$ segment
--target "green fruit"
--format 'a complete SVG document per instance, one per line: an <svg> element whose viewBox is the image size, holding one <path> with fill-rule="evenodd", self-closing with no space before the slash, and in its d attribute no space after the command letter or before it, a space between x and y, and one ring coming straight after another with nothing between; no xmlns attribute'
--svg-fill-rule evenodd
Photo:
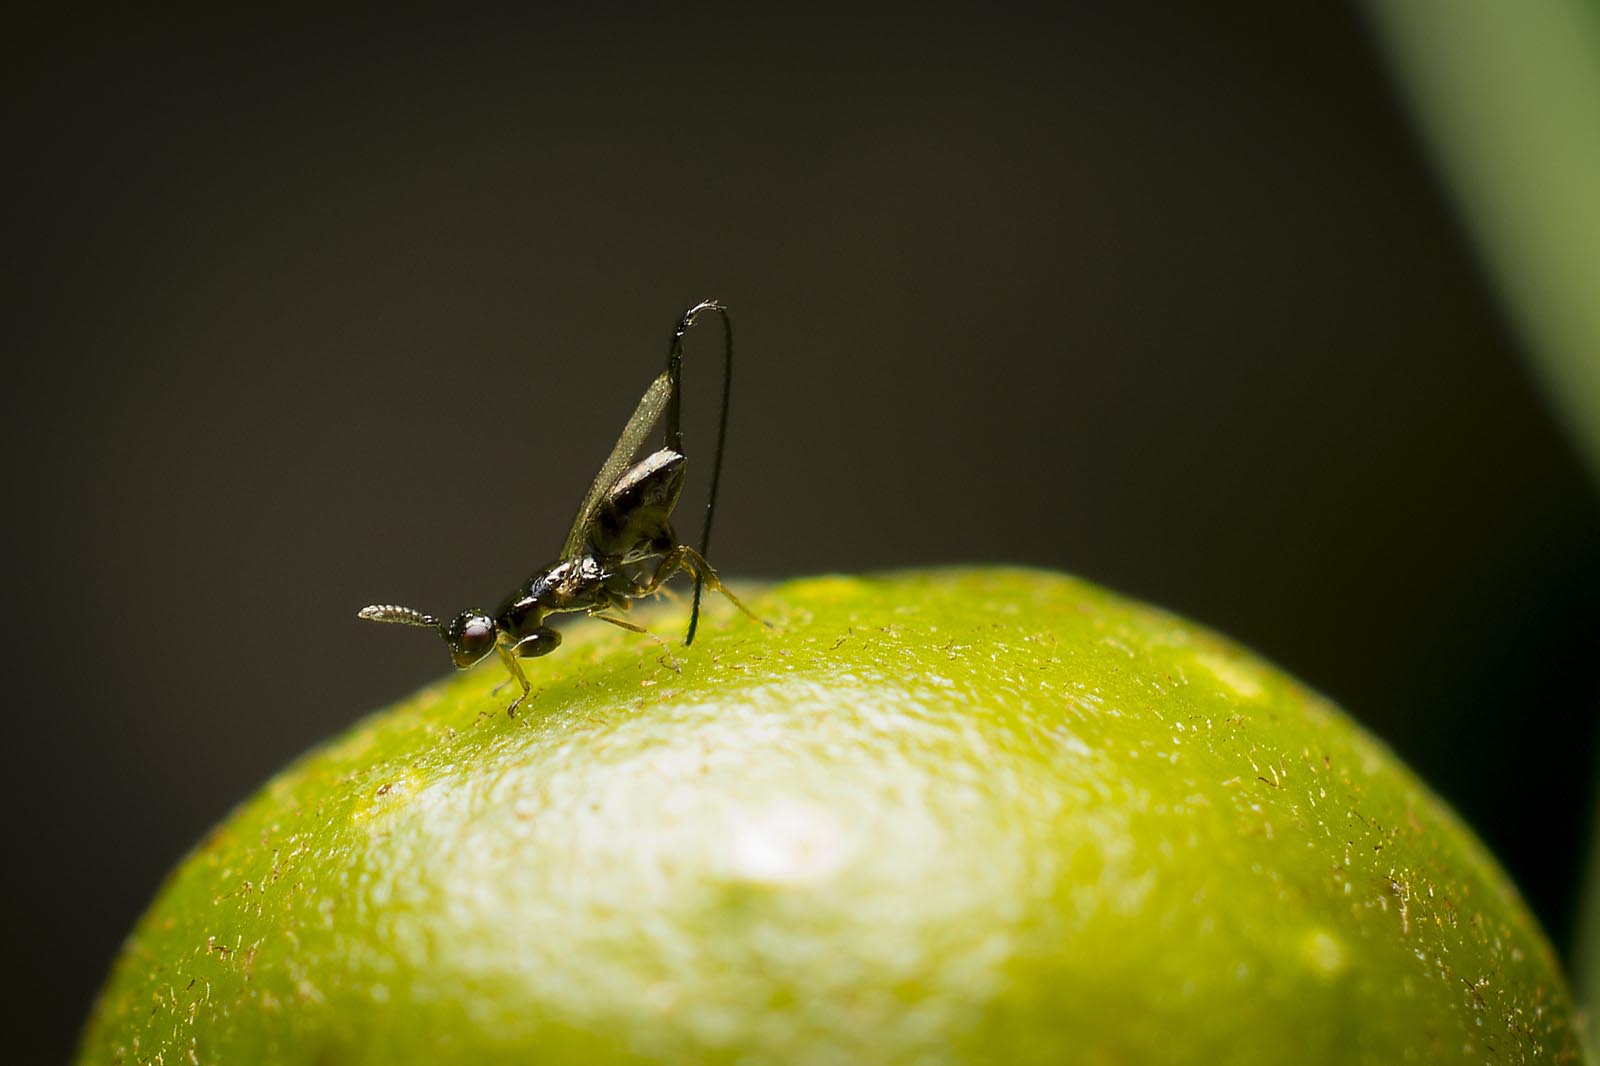
<svg viewBox="0 0 1600 1066"><path fill-rule="evenodd" d="M1022 570L978 570L793 581L751 602L781 627L772 633L721 607L671 672L648 641L596 623L575 624L559 653L532 663L536 693L513 719L497 664L446 680L367 720L282 773L228 818L174 873L130 938L87 1028L82 1063L588 1063L649 1061L751 1063L1339 1063L1576 1061L1571 1002L1552 952L1504 874L1445 806L1337 709L1254 656L1189 623L1066 577ZM664 635L681 627L683 606L648 619Z"/></svg>

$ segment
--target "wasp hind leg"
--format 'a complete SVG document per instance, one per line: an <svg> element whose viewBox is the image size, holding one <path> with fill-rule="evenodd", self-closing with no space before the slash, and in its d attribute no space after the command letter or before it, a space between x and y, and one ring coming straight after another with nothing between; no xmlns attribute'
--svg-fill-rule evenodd
<svg viewBox="0 0 1600 1066"><path fill-rule="evenodd" d="M770 629L776 628L773 624L757 615L721 582L715 570L697 550L686 545L678 545L665 555L649 583L640 590L640 596L653 594L675 573L682 570L710 589L720 593L750 619Z"/></svg>

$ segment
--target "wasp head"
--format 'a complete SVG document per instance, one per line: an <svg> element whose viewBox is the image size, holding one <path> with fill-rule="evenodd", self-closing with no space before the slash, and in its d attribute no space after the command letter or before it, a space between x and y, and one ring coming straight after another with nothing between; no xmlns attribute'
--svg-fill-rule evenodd
<svg viewBox="0 0 1600 1066"><path fill-rule="evenodd" d="M372 605L361 610L357 616L366 620L436 628L449 648L454 665L459 669L467 669L479 662L494 649L498 633L498 625L492 617L479 610L463 611L447 623L442 623L435 617L410 608L393 605Z"/></svg>
<svg viewBox="0 0 1600 1066"><path fill-rule="evenodd" d="M483 659L495 648L498 632L497 624L492 617L479 610L468 610L460 613L447 624L439 628L450 650L454 665L459 669L467 669Z"/></svg>

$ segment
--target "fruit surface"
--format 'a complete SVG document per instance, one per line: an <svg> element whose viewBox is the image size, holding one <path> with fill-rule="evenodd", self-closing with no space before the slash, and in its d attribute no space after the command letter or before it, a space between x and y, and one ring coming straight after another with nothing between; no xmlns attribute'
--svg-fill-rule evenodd
<svg viewBox="0 0 1600 1066"><path fill-rule="evenodd" d="M1500 868L1444 805L1338 709L1260 659L1191 623L1062 575L1023 570L960 570L795 580L750 598L774 632L719 606L670 670L649 641L587 620L570 626L560 651L530 664L535 694L510 718L498 663L447 679L376 715L286 769L226 819L172 874L126 944L84 1036L82 1063L705 1063L1396 1063L1577 1061L1570 1000L1551 949ZM663 635L681 632L683 605L637 616Z"/></svg>

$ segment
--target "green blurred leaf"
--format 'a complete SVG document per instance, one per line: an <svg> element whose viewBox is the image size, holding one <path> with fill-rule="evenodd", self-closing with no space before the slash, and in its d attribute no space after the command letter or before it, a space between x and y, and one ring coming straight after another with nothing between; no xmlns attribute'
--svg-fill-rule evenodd
<svg viewBox="0 0 1600 1066"><path fill-rule="evenodd" d="M1587 0L1540 0L1531 4L1493 0L1368 0L1368 8L1390 47L1394 67L1513 318L1555 404L1596 473L1600 473L1600 4ZM1574 962L1583 999L1593 1004L1600 989L1600 846L1592 840L1584 916ZM1573 709L1574 714L1596 713L1593 707ZM1600 800L1597 796L1595 825L1600 827Z"/></svg>

